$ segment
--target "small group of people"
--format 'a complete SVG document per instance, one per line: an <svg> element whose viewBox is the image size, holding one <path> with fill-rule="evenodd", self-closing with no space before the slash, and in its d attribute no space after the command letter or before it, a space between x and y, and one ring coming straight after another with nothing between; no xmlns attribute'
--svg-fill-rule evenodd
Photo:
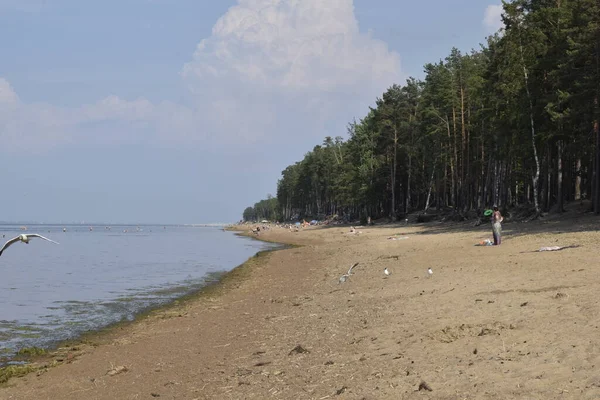
<svg viewBox="0 0 600 400"><path fill-rule="evenodd" d="M270 226L268 225L262 225L262 227L260 226L256 226L256 227L252 229L252 233L257 234L255 235L260 235L261 230L261 228L263 232L269 230L270 228Z"/></svg>

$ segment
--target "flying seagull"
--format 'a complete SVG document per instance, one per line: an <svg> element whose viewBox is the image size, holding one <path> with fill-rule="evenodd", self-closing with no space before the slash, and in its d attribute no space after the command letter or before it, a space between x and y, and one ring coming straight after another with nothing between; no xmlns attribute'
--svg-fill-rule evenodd
<svg viewBox="0 0 600 400"><path fill-rule="evenodd" d="M346 282L346 281L352 273L353 268L355 268L359 263L357 262L351 266L347 273L342 275L339 279L338 283L341 283Z"/></svg>
<svg viewBox="0 0 600 400"><path fill-rule="evenodd" d="M356 262L358 263L353 264L348 271L346 275L351 275L352 273L353 268L354 268L360 263Z"/></svg>
<svg viewBox="0 0 600 400"><path fill-rule="evenodd" d="M59 243L38 234L22 234L12 239L8 240L0 250L0 257L4 251L10 246L15 243L20 241L24 243L28 244L31 238L40 238L53 243L58 244L60 244Z"/></svg>

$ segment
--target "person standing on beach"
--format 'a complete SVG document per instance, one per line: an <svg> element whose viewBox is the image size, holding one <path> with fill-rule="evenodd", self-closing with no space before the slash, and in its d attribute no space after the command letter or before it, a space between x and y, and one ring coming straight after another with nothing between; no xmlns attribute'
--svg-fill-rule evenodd
<svg viewBox="0 0 600 400"><path fill-rule="evenodd" d="M491 220L492 224L492 228L494 241L494 245L499 245L501 244L501 240L502 228L501 224L503 220L503 217L500 212L497 206L494 206L493 210L494 210Z"/></svg>

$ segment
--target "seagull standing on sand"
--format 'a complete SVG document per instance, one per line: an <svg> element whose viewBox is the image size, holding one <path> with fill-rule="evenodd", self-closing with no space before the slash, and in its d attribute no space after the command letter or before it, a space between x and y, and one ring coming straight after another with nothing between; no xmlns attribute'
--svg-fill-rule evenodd
<svg viewBox="0 0 600 400"><path fill-rule="evenodd" d="M384 270L384 274L387 276L391 275L391 273L387 268L387 266Z"/></svg>
<svg viewBox="0 0 600 400"><path fill-rule="evenodd" d="M430 278L433 274L433 272L431 268L428 268L428 275Z"/></svg>
<svg viewBox="0 0 600 400"><path fill-rule="evenodd" d="M8 241L4 244L4 245L0 250L0 257L4 251L10 246L15 243L20 241L24 243L28 244L31 238L40 238L53 243L58 244L60 244L59 243L38 234L22 234Z"/></svg>

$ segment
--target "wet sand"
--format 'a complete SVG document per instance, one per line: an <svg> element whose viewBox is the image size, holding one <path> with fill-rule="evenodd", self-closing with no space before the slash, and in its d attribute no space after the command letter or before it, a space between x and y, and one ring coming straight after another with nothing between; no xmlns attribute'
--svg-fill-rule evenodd
<svg viewBox="0 0 600 400"><path fill-rule="evenodd" d="M277 228L260 234L262 239L302 245L256 257L216 287L180 305L156 312L101 335L93 335L77 346L64 348L51 359L60 365L9 380L8 387L0 388L0 399L435 399L600 399L600 379L596 371L600 363L600 302L597 295L600 285L599 218L572 214L542 222L504 224L503 246L473 246L492 235L488 225L475 228L468 224L437 224L360 227L361 235L348 234L349 227L308 228L297 233ZM582 246L554 252L536 252L541 246ZM337 280L357 261L352 275L341 285ZM385 266L392 272L388 278L382 273ZM408 239L388 240L393 235Z"/></svg>

